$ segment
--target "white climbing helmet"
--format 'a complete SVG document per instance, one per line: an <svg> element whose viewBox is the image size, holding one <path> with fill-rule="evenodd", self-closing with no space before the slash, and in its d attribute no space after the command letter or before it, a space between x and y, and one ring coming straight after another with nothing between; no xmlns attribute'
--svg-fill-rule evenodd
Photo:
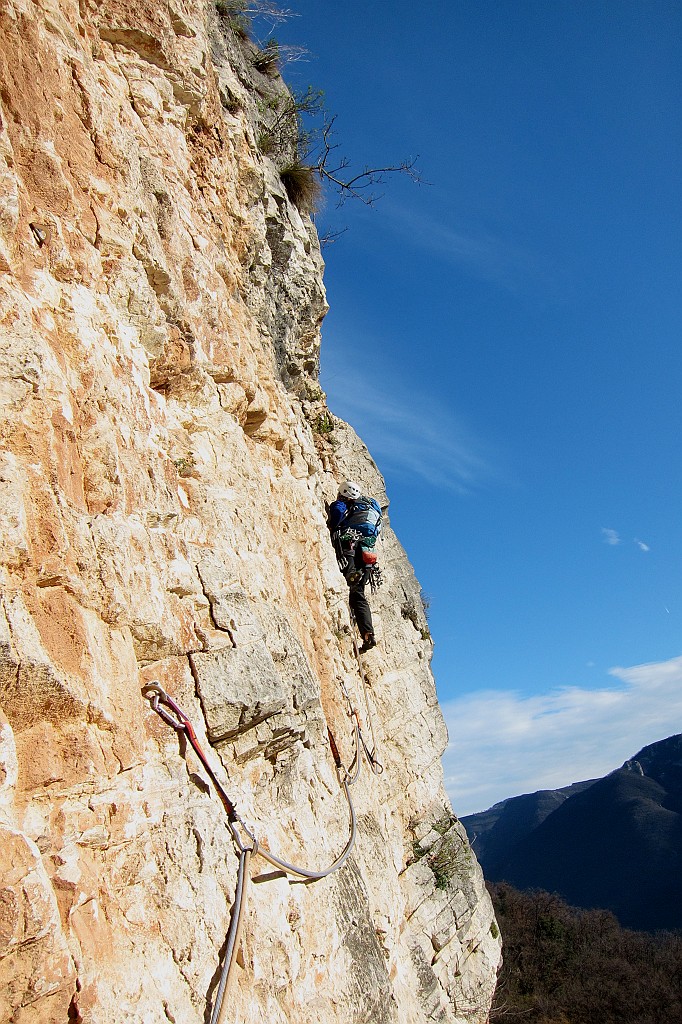
<svg viewBox="0 0 682 1024"><path fill-rule="evenodd" d="M354 501L360 497L362 492L358 484L352 481L346 481L339 487L339 496Z"/></svg>

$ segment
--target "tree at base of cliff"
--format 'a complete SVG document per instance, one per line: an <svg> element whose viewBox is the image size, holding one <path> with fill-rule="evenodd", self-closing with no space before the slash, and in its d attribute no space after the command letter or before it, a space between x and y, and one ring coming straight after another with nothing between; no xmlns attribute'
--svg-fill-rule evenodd
<svg viewBox="0 0 682 1024"><path fill-rule="evenodd" d="M682 932L645 933L623 929L609 911L574 909L557 896L543 891L521 892L504 883L488 884L503 939L503 965L490 1021L519 1021L530 1024L660 1024L664 1021L682 1021Z"/></svg>

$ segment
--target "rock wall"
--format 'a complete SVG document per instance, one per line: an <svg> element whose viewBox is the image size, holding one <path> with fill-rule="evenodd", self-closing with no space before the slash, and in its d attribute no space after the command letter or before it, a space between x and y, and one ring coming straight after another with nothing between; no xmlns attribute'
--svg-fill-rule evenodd
<svg viewBox="0 0 682 1024"><path fill-rule="evenodd" d="M373 601L379 646L365 657L366 687L354 654L346 593L325 528L325 508L342 476L352 475L386 504L383 480L356 434L327 411L317 380L320 324L326 311L322 261L313 224L290 202L273 159L258 149L263 113L283 102L284 86L271 69L258 70L255 49L211 3L174 0L0 0L0 700L0 1020L20 1024L204 1022L215 991L236 882L237 856L223 807L193 749L151 710L140 688L157 680L185 709L215 771L262 844L287 859L317 870L332 862L348 839L349 815L326 735L331 728L346 766L353 760L353 733L345 687L385 770L376 776L364 766L352 789L358 839L345 867L321 881L305 885L253 857L242 941L225 1019L308 1024L486 1021L499 958L499 939L481 874L443 791L440 756L447 739L429 667L431 645L418 584L390 526L380 551L385 583Z"/></svg>

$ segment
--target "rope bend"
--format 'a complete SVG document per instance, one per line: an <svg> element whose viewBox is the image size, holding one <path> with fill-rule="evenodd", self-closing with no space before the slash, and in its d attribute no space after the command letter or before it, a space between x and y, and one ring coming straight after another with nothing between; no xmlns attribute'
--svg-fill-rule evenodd
<svg viewBox="0 0 682 1024"><path fill-rule="evenodd" d="M185 735L214 785L227 813L229 827L239 854L238 876L219 982L209 1024L221 1024L225 1005L224 998L232 974L243 923L249 862L252 857L259 854L272 865L289 874L294 874L311 881L323 879L342 867L350 854L356 841L357 829L356 814L349 788L359 775L359 747L362 740L356 715L354 725L357 769L353 778L343 765L333 735L329 732L330 744L340 781L348 804L350 819L349 837L341 854L323 871L314 871L291 864L260 846L259 841L237 812L235 806L211 766L199 743L191 721L178 705L156 681L142 687L142 693L156 713L179 734ZM244 842L240 833L240 827L249 839L250 845Z"/></svg>
<svg viewBox="0 0 682 1024"><path fill-rule="evenodd" d="M292 864L275 855L270 851L259 845L253 833L242 820L238 819L244 831L253 843L257 852L267 861L274 866L288 873L297 875L309 881L320 880L340 869L346 861L354 846L357 832L357 823L356 814L350 791L350 787L357 777L352 779L347 770L341 764L337 768L340 780L348 805L350 820L349 837L343 850L330 866L320 871L315 871ZM357 724L354 729L357 735Z"/></svg>

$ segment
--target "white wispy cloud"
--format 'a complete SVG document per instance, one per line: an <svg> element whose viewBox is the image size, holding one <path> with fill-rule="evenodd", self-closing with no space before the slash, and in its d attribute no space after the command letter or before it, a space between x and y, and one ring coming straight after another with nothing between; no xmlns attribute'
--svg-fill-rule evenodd
<svg viewBox="0 0 682 1024"><path fill-rule="evenodd" d="M614 546L622 545L622 540L620 534L615 529L602 527L601 531L602 539L607 545ZM643 552L648 552L651 550L650 545L640 539L635 537L632 542Z"/></svg>
<svg viewBox="0 0 682 1024"><path fill-rule="evenodd" d="M447 787L455 811L459 816L484 809L505 798L547 788L555 788L609 773L647 744L682 730L682 656L667 661L626 668L613 668L608 674L616 681L594 690L571 686L528 697L512 691L479 691L442 704L451 739L443 760Z"/></svg>
<svg viewBox="0 0 682 1024"><path fill-rule="evenodd" d="M543 281L546 285L558 278L558 269L549 259L517 243L513 239L481 227L466 227L460 215L443 207L443 219L437 219L412 205L398 204L387 201L381 209L394 228L409 240L409 244L427 250L440 259L455 264L479 277L514 291L526 281Z"/></svg>
<svg viewBox="0 0 682 1024"><path fill-rule="evenodd" d="M434 486L461 493L467 492L500 475L485 444L474 437L453 411L428 395L412 390L408 395L400 385L381 386L375 377L368 378L345 369L331 373L329 382L325 381L330 407L339 415L351 423L382 468L389 468L422 479ZM337 382L341 385L335 395Z"/></svg>

